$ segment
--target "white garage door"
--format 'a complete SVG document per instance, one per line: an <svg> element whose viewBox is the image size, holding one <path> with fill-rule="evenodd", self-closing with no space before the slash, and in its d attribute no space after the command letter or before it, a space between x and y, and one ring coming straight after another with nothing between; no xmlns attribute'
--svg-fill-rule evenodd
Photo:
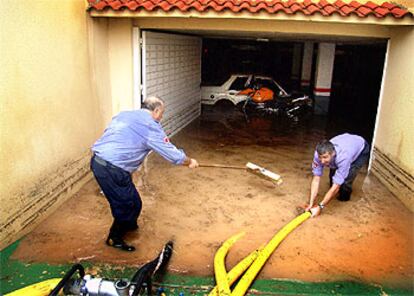
<svg viewBox="0 0 414 296"><path fill-rule="evenodd" d="M162 122L163 127L168 135L174 134L180 130L200 115L201 105L200 106L201 96L200 88L201 78L201 38L180 35L143 31L142 72L144 98L153 95L160 96L166 103L166 110Z"/></svg>

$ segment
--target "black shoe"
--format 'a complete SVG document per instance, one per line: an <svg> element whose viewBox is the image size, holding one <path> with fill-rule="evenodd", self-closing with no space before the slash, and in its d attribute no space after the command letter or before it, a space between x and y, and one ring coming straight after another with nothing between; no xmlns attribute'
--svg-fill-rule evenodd
<svg viewBox="0 0 414 296"><path fill-rule="evenodd" d="M339 196L338 194L337 200L342 201L349 201L351 196L352 190L341 188L340 187Z"/></svg>
<svg viewBox="0 0 414 296"><path fill-rule="evenodd" d="M121 239L115 239L108 237L107 241L106 239L106 244L109 246L120 249L124 251L126 251L130 252L135 251L135 247L131 245L126 244L126 242Z"/></svg>

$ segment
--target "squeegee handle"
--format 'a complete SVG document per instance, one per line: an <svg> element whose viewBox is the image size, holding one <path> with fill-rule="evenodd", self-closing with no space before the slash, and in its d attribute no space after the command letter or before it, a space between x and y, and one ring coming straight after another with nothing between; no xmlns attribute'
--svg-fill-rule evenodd
<svg viewBox="0 0 414 296"><path fill-rule="evenodd" d="M247 167L237 166L228 165L216 164L199 164L199 167L206 167L217 168L232 169L236 169L245 170L246 168Z"/></svg>

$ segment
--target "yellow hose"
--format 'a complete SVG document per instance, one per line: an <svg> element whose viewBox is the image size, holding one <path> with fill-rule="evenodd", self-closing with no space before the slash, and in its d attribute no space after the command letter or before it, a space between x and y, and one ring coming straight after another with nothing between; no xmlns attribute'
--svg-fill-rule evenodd
<svg viewBox="0 0 414 296"><path fill-rule="evenodd" d="M55 278L47 280L26 287L15 291L5 295L6 296L29 296L27 295L34 296L45 296L49 295L51 291L55 288L60 281L62 279L58 278Z"/></svg>
<svg viewBox="0 0 414 296"><path fill-rule="evenodd" d="M215 254L214 263L215 276L218 289L218 295L223 296L229 296L231 293L229 285L227 278L227 273L225 267L225 258L230 247L246 233L242 232L231 237L225 241Z"/></svg>
<svg viewBox="0 0 414 296"><path fill-rule="evenodd" d="M256 260L252 264L249 268L236 286L231 295L234 296L241 296L245 295L245 294L257 275L270 256L287 235L297 227L311 216L311 212L305 212L299 216L294 219L282 228L271 240L259 254Z"/></svg>
<svg viewBox="0 0 414 296"><path fill-rule="evenodd" d="M231 269L227 276L228 285L231 286L243 273L254 261L257 257L260 251L259 250L255 250L247 256L235 266ZM209 296L218 296L218 287L216 286L209 294Z"/></svg>

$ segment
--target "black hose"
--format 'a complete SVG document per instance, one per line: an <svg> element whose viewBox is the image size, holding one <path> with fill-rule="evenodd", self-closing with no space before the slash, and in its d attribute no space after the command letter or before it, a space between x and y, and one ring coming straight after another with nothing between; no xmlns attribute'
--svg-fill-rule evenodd
<svg viewBox="0 0 414 296"><path fill-rule="evenodd" d="M164 246L163 250L159 255L159 256L150 262L142 266L134 275L131 280L131 285L136 286L131 296L137 296L142 289L145 282L147 285L148 294L151 295L151 278L157 270L164 267L168 262L172 254L173 246L173 242L169 242Z"/></svg>
<svg viewBox="0 0 414 296"><path fill-rule="evenodd" d="M82 279L85 276L85 272L83 266L80 264L76 264L71 267L71 268L64 276L60 282L57 285L51 292L49 295L50 296L57 296L59 292L64 286L69 279L74 275L76 271L79 271L79 274Z"/></svg>

